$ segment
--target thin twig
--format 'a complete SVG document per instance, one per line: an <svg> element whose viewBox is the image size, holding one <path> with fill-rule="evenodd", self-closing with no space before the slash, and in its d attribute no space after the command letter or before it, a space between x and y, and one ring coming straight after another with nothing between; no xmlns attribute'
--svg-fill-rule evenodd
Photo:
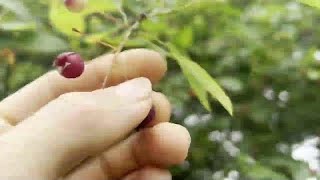
<svg viewBox="0 0 320 180"><path fill-rule="evenodd" d="M125 12L124 13L123 4L123 0L121 0L120 4L118 8L119 8L119 11L122 17L123 21L125 25L128 25L128 18Z"/></svg>
<svg viewBox="0 0 320 180"><path fill-rule="evenodd" d="M116 48L110 44L106 42L100 41L102 40L99 40L96 42L104 46L112 49L115 50ZM76 28L72 28L72 32L73 31L81 35L82 36L84 36L87 35L77 29Z"/></svg>
<svg viewBox="0 0 320 180"><path fill-rule="evenodd" d="M130 27L126 33L122 41L116 51L113 58L112 57L111 68L109 72L105 77L102 85L102 88L104 88L106 87L108 82L108 78L111 76L112 72L113 66L119 54L122 50L129 39L133 31L137 29L139 27L140 23L139 19L138 21L137 21L131 26ZM127 80L127 71L124 73L126 73L125 77Z"/></svg>
<svg viewBox="0 0 320 180"><path fill-rule="evenodd" d="M106 19L116 24L119 23L118 19L110 14L103 14L103 15L105 18Z"/></svg>

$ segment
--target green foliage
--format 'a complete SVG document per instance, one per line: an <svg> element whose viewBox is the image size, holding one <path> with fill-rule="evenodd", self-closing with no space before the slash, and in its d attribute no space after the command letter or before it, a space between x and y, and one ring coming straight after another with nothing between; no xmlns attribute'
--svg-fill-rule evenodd
<svg viewBox="0 0 320 180"><path fill-rule="evenodd" d="M299 0L300 2L313 7L320 8L320 2L317 0Z"/></svg>
<svg viewBox="0 0 320 180"><path fill-rule="evenodd" d="M242 171L246 173L249 178L257 180L274 180L272 179L281 180L287 180L289 179L285 176L279 173L275 172L267 167L265 167L258 163L254 162L253 162L251 158L246 156L247 155L240 155L238 158L238 162Z"/></svg>
<svg viewBox="0 0 320 180"><path fill-rule="evenodd" d="M195 92L199 98L202 104L210 111L210 107L207 95L207 93L209 93L216 99L220 102L229 113L231 116L233 113L231 100L229 98L222 89L212 77L200 66L191 60L186 56L180 53L173 45L169 45L170 52L172 57L177 60L182 69L183 72L189 81L190 84L192 88Z"/></svg>
<svg viewBox="0 0 320 180"><path fill-rule="evenodd" d="M129 22L127 15L122 9L123 4L118 1L114 1L115 3L111 1L105 1L102 3L98 0L94 1L90 1L86 10L80 13L75 13L69 12L61 2L57 1L52 1L51 6L50 19L55 28L65 34L70 36L77 35L72 29L76 29L82 32L86 31L85 20L91 13L98 13L99 16L108 16L100 12L109 12L118 11L122 19L124 26ZM214 81L205 70L182 55L176 50L175 45L171 44L169 54L179 62L177 63L181 66L184 73L187 77L193 89L194 89L202 104L209 110L211 109L206 94L208 92L222 104L232 116L232 106L231 101L227 95L222 90L215 80ZM192 42L192 28L190 25L178 33L175 40L176 44L182 48L187 48ZM108 29L103 31L87 35L86 42L96 43L108 36ZM154 16L163 11L153 11L146 16ZM141 4L142 8L149 5L147 4ZM134 25L134 22L130 23ZM135 37L139 39L139 36Z"/></svg>
<svg viewBox="0 0 320 180"><path fill-rule="evenodd" d="M291 156L292 146L308 136L320 134L319 110L320 50L319 10L308 6L319 7L318 1L300 0L305 6L294 0L271 0L265 1L243 0L214 1L204 0L189 1L179 0L152 0L148 1L134 0L90 0L90 5L83 13L77 14L68 12L60 0L22 0L0 0L0 94L3 98L52 68L52 60L60 51L79 51L87 60L111 50L97 42L102 41L117 47L123 40L130 25L137 21L142 12L149 15L131 34L129 39L125 44L124 49L145 47L154 49L167 56L169 69L166 78L155 89L167 95L172 104L173 109L172 122L184 125L191 132L192 144L188 158L185 164L172 169L175 180L191 180L206 179L223 180L233 169L240 173L239 180L289 179L300 180L313 176L307 164L294 160ZM9 49L14 53L15 64L7 65L7 61L13 58L2 53ZM220 102L222 106L213 102L210 97ZM72 31L76 27L83 35ZM223 107L233 116L228 115Z"/></svg>
<svg viewBox="0 0 320 180"><path fill-rule="evenodd" d="M7 10L12 12L16 14L19 18L20 19L27 20L31 18L31 16L27 8L22 4L21 4L19 0L9 0L11 1L4 0L0 0L0 6L6 9Z"/></svg>
<svg viewBox="0 0 320 180"><path fill-rule="evenodd" d="M103 0L105 1L97 0L92 0L88 1L88 5L84 11L80 13L74 13L67 10L67 9L62 2L57 0L53 0L51 1L50 10L50 20L56 29L61 32L69 36L73 36L78 35L72 31L73 27L82 32L85 30L85 17L90 14L92 13L99 12L104 12L108 11L115 10L115 7L111 0Z"/></svg>

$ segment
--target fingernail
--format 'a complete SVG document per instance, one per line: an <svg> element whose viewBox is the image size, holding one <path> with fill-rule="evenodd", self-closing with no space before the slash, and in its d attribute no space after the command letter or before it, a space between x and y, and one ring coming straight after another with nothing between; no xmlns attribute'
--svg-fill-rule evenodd
<svg viewBox="0 0 320 180"><path fill-rule="evenodd" d="M137 128L137 130L142 129L140 128L145 128L151 121L152 123L152 121L155 117L155 112L156 114L155 109L153 105L149 112L147 116L140 124Z"/></svg>
<svg viewBox="0 0 320 180"><path fill-rule="evenodd" d="M131 99L139 99L147 97L151 95L152 90L151 81L146 78L137 78L123 83L119 85L116 89L116 93L120 96Z"/></svg>

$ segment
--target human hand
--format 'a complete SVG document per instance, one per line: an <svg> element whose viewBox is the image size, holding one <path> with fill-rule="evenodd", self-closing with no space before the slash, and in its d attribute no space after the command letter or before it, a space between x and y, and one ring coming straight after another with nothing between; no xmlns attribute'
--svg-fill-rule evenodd
<svg viewBox="0 0 320 180"><path fill-rule="evenodd" d="M119 54L108 80L111 87L100 89L105 77L111 69L113 55L111 54L99 57L87 64L84 74L76 79L65 79L55 71L49 72L2 101L0 105L0 115L3 121L0 139L0 179L13 180L29 179L36 180L92 180L118 179L129 180L166 180L172 179L167 167L183 162L186 157L190 143L190 136L186 128L168 122L170 117L170 104L164 95L152 91L151 83L155 83L163 77L167 68L165 60L156 52L143 49L127 50ZM157 114L147 128L134 132L135 128L144 120L153 105ZM126 78L131 79L125 82Z"/></svg>

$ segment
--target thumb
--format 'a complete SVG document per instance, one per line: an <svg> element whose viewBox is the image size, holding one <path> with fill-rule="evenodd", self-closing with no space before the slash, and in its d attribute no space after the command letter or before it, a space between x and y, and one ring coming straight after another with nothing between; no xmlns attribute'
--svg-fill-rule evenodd
<svg viewBox="0 0 320 180"><path fill-rule="evenodd" d="M23 122L7 133L0 137L0 179L9 179L15 177L18 179L26 178L33 179L55 179L72 168L86 158L102 151L124 138L136 127L140 124L147 115L151 107L151 95L152 91L151 82L145 78L138 78L113 87L90 92L70 93L61 96L44 107L33 116Z"/></svg>

